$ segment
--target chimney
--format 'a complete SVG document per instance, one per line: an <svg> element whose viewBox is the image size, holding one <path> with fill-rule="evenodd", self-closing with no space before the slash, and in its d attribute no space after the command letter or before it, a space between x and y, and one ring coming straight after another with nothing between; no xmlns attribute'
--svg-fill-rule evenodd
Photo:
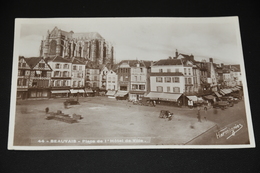
<svg viewBox="0 0 260 173"><path fill-rule="evenodd" d="M177 59L177 58L179 54L178 55L178 50L176 49L175 55L175 59Z"/></svg>
<svg viewBox="0 0 260 173"><path fill-rule="evenodd" d="M194 57L192 53L190 56L191 60L193 60L194 62Z"/></svg>
<svg viewBox="0 0 260 173"><path fill-rule="evenodd" d="M212 62L213 64L213 58L209 58L209 62Z"/></svg>
<svg viewBox="0 0 260 173"><path fill-rule="evenodd" d="M223 68L224 67L224 63L221 63L221 67Z"/></svg>
<svg viewBox="0 0 260 173"><path fill-rule="evenodd" d="M171 55L170 57L169 55L169 59L172 59Z"/></svg>

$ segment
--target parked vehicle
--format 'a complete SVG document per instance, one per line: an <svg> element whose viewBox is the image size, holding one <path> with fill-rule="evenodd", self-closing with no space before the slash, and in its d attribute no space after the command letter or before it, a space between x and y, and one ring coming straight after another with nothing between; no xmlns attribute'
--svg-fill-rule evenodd
<svg viewBox="0 0 260 173"><path fill-rule="evenodd" d="M234 98L230 96L224 96L220 99L223 101L227 101L229 103L229 107L233 107L234 105Z"/></svg>
<svg viewBox="0 0 260 173"><path fill-rule="evenodd" d="M220 101L216 102L213 104L213 108L221 108L223 110L225 109L229 106L229 102L227 101Z"/></svg>
<svg viewBox="0 0 260 173"><path fill-rule="evenodd" d="M165 110L161 110L160 113L159 118L167 119L167 117L169 121L172 120L173 113L169 112L171 111Z"/></svg>

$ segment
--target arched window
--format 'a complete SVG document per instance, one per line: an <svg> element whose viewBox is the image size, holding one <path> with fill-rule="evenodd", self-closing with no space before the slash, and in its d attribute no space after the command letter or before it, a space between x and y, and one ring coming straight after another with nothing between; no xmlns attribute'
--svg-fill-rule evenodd
<svg viewBox="0 0 260 173"><path fill-rule="evenodd" d="M73 81L73 87L76 87L77 86L77 82L75 81Z"/></svg>
<svg viewBox="0 0 260 173"><path fill-rule="evenodd" d="M56 48L57 44L56 40L52 40L50 44L50 53L52 54L56 54Z"/></svg>

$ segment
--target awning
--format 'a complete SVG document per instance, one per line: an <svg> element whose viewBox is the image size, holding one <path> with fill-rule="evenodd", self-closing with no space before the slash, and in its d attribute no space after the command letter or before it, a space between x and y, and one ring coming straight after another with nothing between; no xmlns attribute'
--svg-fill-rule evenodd
<svg viewBox="0 0 260 173"><path fill-rule="evenodd" d="M217 97L222 97L218 92L214 92Z"/></svg>
<svg viewBox="0 0 260 173"><path fill-rule="evenodd" d="M85 93L93 93L92 89L85 89Z"/></svg>
<svg viewBox="0 0 260 173"><path fill-rule="evenodd" d="M106 95L109 96L114 96L116 92L117 91L107 91Z"/></svg>
<svg viewBox="0 0 260 173"><path fill-rule="evenodd" d="M196 102L198 101L198 97L196 96L186 96L188 99L193 101Z"/></svg>
<svg viewBox="0 0 260 173"><path fill-rule="evenodd" d="M128 91L119 91L114 95L117 97L124 97L127 93L128 95Z"/></svg>
<svg viewBox="0 0 260 173"><path fill-rule="evenodd" d="M205 99L211 100L215 99L215 97L211 95L204 96Z"/></svg>
<svg viewBox="0 0 260 173"><path fill-rule="evenodd" d="M70 92L73 93L84 93L86 92L82 89L71 89Z"/></svg>
<svg viewBox="0 0 260 173"><path fill-rule="evenodd" d="M148 97L152 100L158 100L163 93L151 92L145 97Z"/></svg>
<svg viewBox="0 0 260 173"><path fill-rule="evenodd" d="M69 93L71 91L67 90L53 90L50 92L54 94L57 93Z"/></svg>
<svg viewBox="0 0 260 173"><path fill-rule="evenodd" d="M228 94L232 92L230 89L222 89L221 92L225 94Z"/></svg>
<svg viewBox="0 0 260 173"><path fill-rule="evenodd" d="M28 89L26 88L17 88L17 91L28 91Z"/></svg>
<svg viewBox="0 0 260 173"><path fill-rule="evenodd" d="M232 89L227 89L229 93L233 92Z"/></svg>
<svg viewBox="0 0 260 173"><path fill-rule="evenodd" d="M159 98L159 100L169 101L173 101L177 102L177 101L182 94L176 94L166 93L162 93Z"/></svg>
<svg viewBox="0 0 260 173"><path fill-rule="evenodd" d="M225 95L225 94L221 89L219 92L220 94Z"/></svg>
<svg viewBox="0 0 260 173"><path fill-rule="evenodd" d="M146 92L144 91L130 91L129 94L144 94Z"/></svg>

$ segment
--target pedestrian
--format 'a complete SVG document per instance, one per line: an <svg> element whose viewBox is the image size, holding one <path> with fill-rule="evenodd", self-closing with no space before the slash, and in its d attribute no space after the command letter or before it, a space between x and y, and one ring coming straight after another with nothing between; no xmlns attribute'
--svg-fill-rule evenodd
<svg viewBox="0 0 260 173"><path fill-rule="evenodd" d="M47 106L45 109L46 114L48 114L49 110L49 108Z"/></svg>
<svg viewBox="0 0 260 173"><path fill-rule="evenodd" d="M200 107L198 107L197 118L198 118L198 122L201 122L201 116L200 111Z"/></svg>
<svg viewBox="0 0 260 173"><path fill-rule="evenodd" d="M154 99L153 104L154 108L156 105L156 101Z"/></svg>
<svg viewBox="0 0 260 173"><path fill-rule="evenodd" d="M204 107L204 120L207 121L207 107Z"/></svg>
<svg viewBox="0 0 260 173"><path fill-rule="evenodd" d="M65 100L64 104L64 108L67 109L67 102Z"/></svg>

